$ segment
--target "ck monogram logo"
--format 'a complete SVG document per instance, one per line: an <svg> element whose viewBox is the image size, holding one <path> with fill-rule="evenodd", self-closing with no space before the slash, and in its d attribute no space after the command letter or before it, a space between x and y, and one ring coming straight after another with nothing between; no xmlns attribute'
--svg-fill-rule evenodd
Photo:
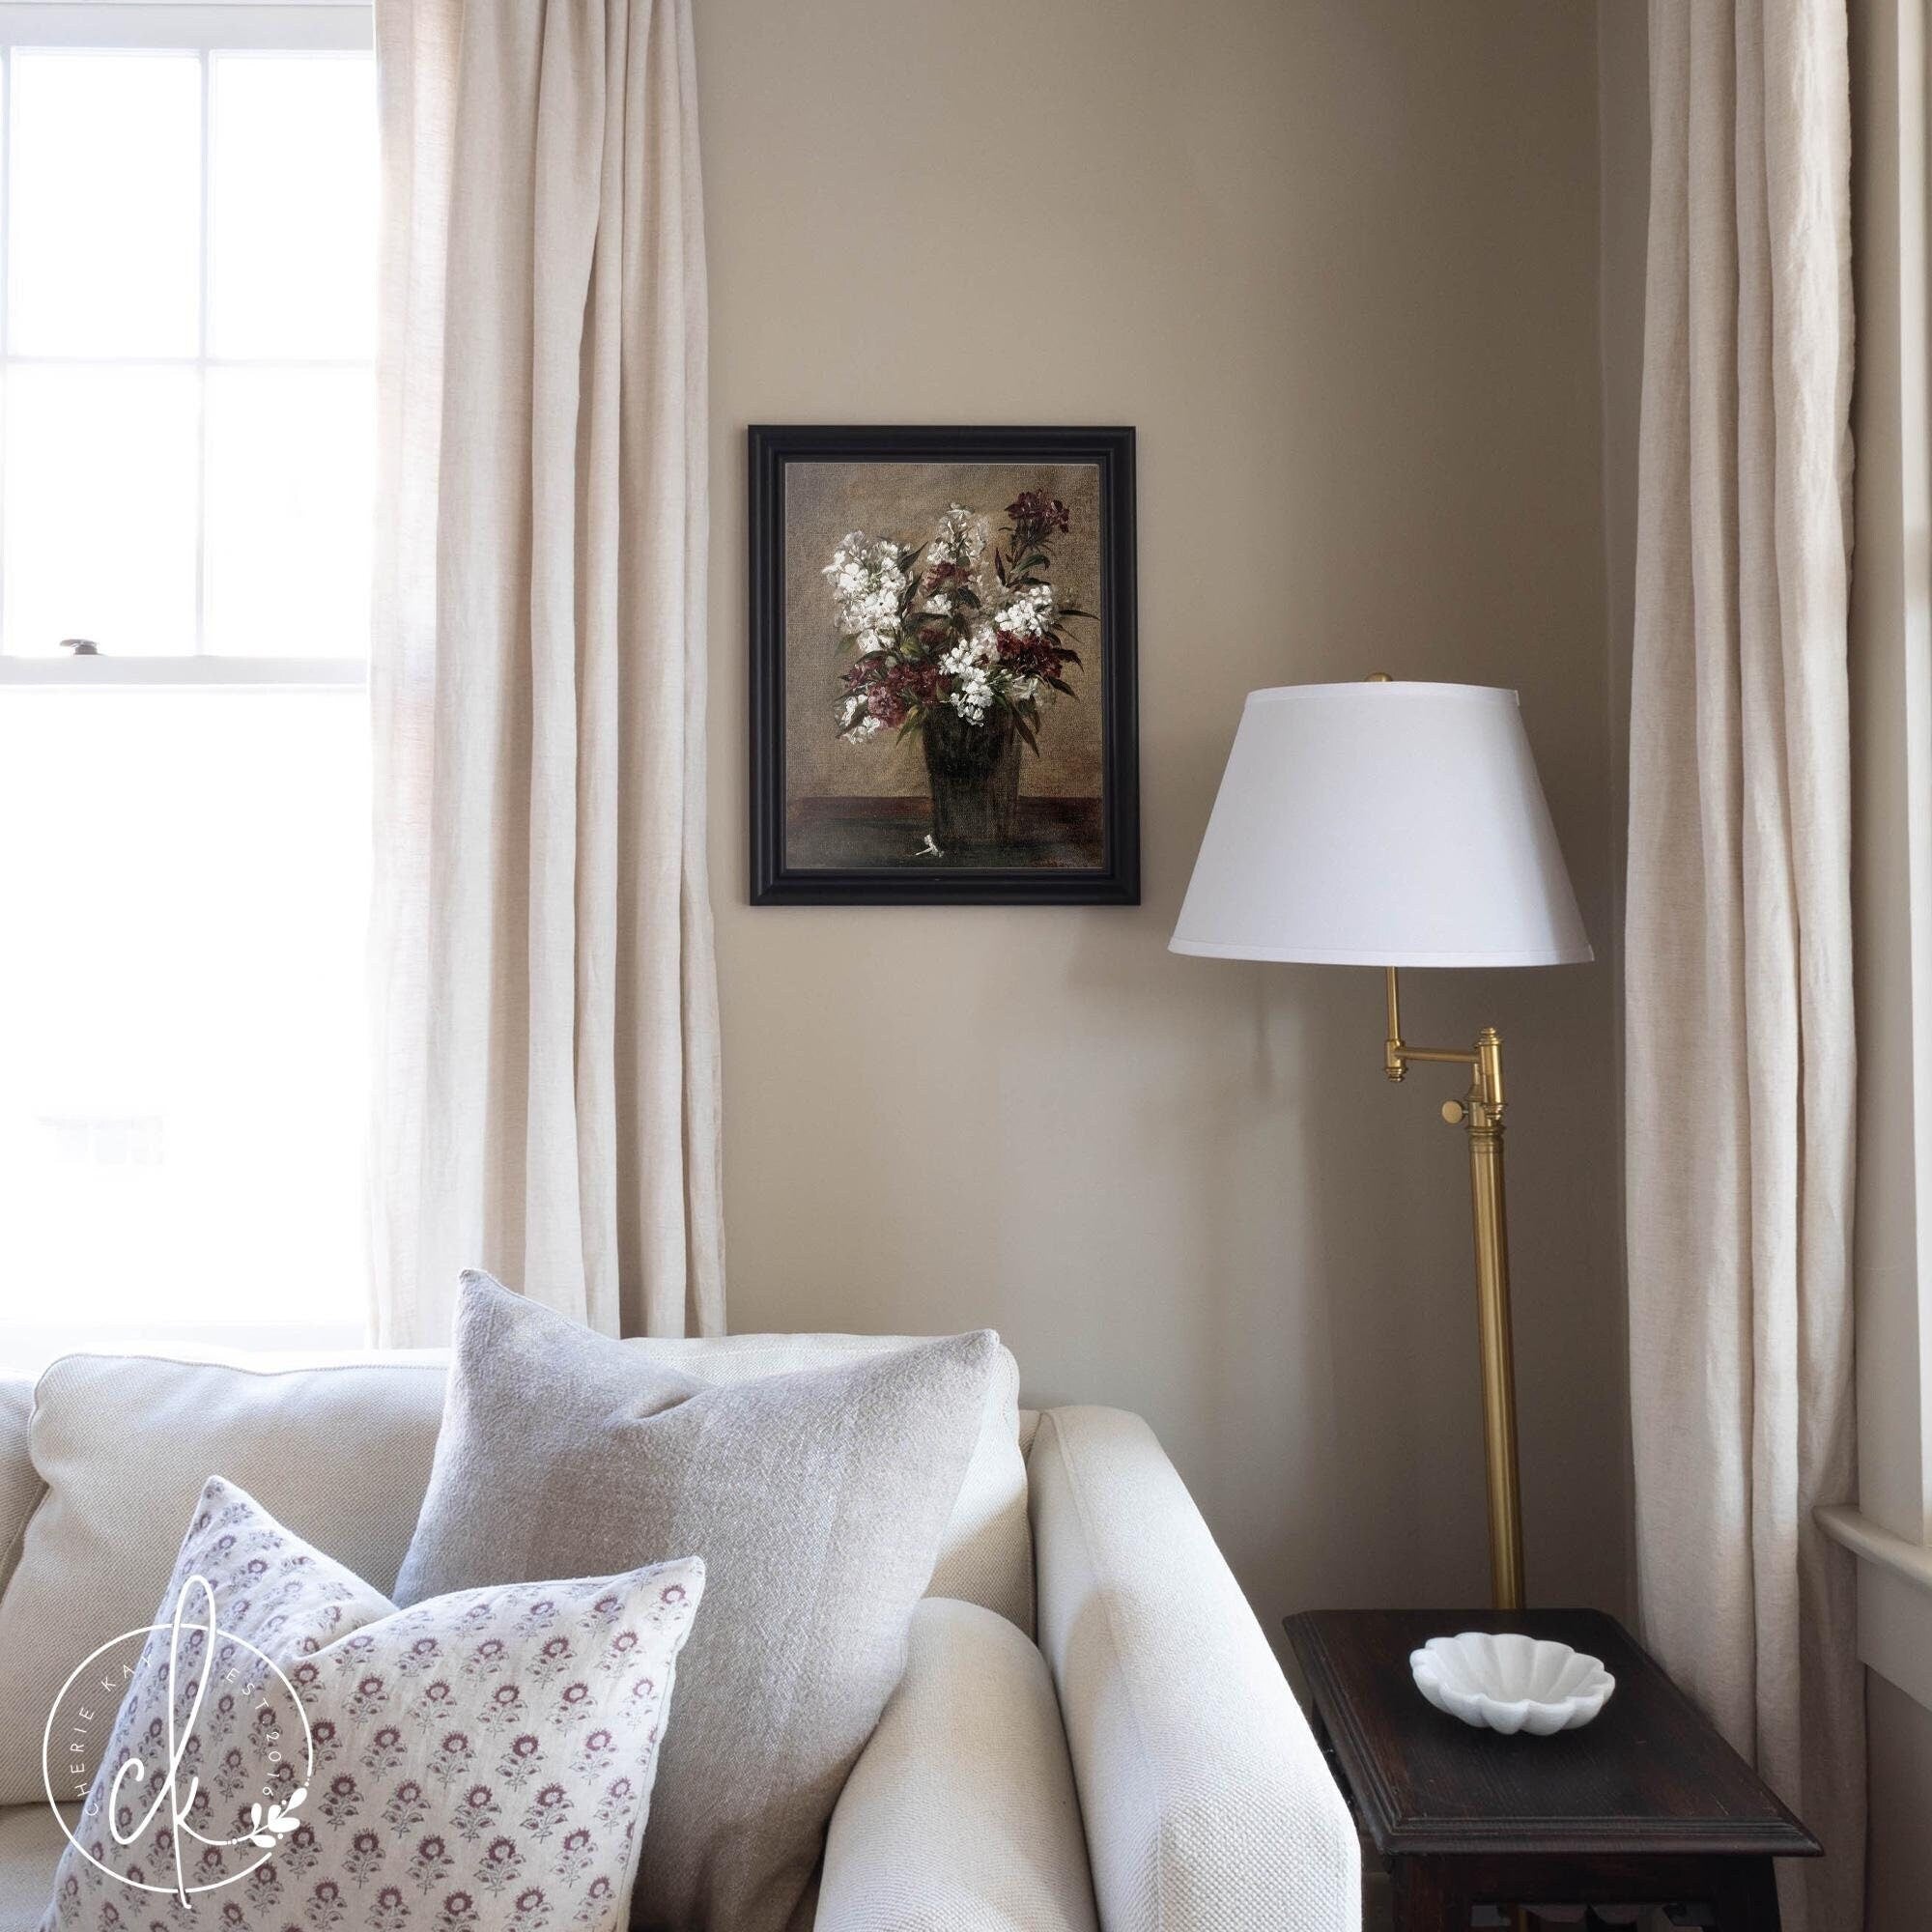
<svg viewBox="0 0 1932 1932"><path fill-rule="evenodd" d="M246 1639L219 1629L213 1588L199 1575L189 1577L178 1595L171 1621L128 1632L95 1650L69 1677L49 1713L43 1743L43 1786L69 1840L96 1868L124 1883L188 1903L192 1895L236 1884L267 1862L283 1837L296 1830L313 1770L313 1741L300 1698L273 1660ZM231 1702L248 1699L255 1719L247 1727L248 1749L259 1761L242 1772L260 1780L260 1797L250 1807L245 1829L225 1837L201 1829L213 1823L214 1806L202 1794L196 1723L210 1695ZM93 1787L97 1738L110 1730L146 1645L166 1638L165 1713L116 1768L105 1791L104 1817L92 1815L99 1801L86 1804L77 1830L69 1826L60 1804L87 1801ZM173 1861L167 1881L129 1861L117 1869L111 1852L142 1840L164 1815L166 1828L156 1835ZM263 1855L235 1871L203 1856L247 1846ZM221 1870L218 1877L195 1879L202 1868ZM69 1714L59 1738L55 1721ZM289 1765L298 1774L290 1789Z"/></svg>

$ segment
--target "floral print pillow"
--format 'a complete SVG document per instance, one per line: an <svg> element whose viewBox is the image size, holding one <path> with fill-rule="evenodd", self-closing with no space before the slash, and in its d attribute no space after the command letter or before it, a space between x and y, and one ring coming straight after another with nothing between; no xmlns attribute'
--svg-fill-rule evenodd
<svg viewBox="0 0 1932 1932"><path fill-rule="evenodd" d="M460 1591L403 1609L281 1526L245 1492L216 1477L205 1488L154 1628L95 1663L100 1683L128 1686L60 1865L42 1932L615 1932L625 1921L675 1668L703 1590L704 1565L694 1556L615 1577Z"/></svg>

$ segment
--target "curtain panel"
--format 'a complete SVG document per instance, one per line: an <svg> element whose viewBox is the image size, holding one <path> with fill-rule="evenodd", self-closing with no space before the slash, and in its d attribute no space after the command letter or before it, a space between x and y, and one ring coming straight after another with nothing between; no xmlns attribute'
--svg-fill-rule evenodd
<svg viewBox="0 0 1932 1932"><path fill-rule="evenodd" d="M476 1264L605 1332L721 1332L724 1324L716 983L704 842L706 305L689 0L376 0L384 196L379 351L380 496L372 691L376 809L372 969L375 1019L371 1228L379 1340L397 1347L445 1342L459 1267Z"/></svg>
<svg viewBox="0 0 1932 1932"><path fill-rule="evenodd" d="M1654 0L1650 10L1652 169L1639 485L1627 927L1628 1251L1639 1598L1645 1633L1665 1662L1827 1844L1826 1861L1779 1872L1790 1932L1851 1932L1862 1922L1863 1706L1849 1560L1816 1527L1814 1507L1850 1498L1854 1485L1850 1258L1854 1111L1847 635L1851 355L1848 74L1844 0Z"/></svg>

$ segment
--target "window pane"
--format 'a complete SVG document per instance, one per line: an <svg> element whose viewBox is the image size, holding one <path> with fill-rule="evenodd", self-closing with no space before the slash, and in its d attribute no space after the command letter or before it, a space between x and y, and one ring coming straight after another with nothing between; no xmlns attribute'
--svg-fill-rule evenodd
<svg viewBox="0 0 1932 1932"><path fill-rule="evenodd" d="M14 59L9 285L11 346L14 354L56 355L191 355L198 350L200 283L200 67L193 55L20 51Z"/></svg>
<svg viewBox="0 0 1932 1932"><path fill-rule="evenodd" d="M195 650L196 514L198 488L198 381L193 369L15 366L9 372L5 412L4 642L9 653L54 655L63 637L87 636L111 655L190 654Z"/></svg>
<svg viewBox="0 0 1932 1932"><path fill-rule="evenodd" d="M0 690L0 896L17 942L0 948L0 1300L9 1320L0 1353L29 1361L41 1350L26 1325L102 1327L104 1341L224 1323L260 1331L290 1323L354 1340L362 1325L365 1273L360 1201L367 784L364 709L357 693L134 689L12 689Z"/></svg>
<svg viewBox="0 0 1932 1932"><path fill-rule="evenodd" d="M234 655L362 656L367 651L372 485L372 378L366 370L216 369L209 375L209 545L207 650Z"/></svg>
<svg viewBox="0 0 1932 1932"><path fill-rule="evenodd" d="M212 348L222 357L369 357L373 353L377 155L374 65L367 56L216 55L213 66Z"/></svg>

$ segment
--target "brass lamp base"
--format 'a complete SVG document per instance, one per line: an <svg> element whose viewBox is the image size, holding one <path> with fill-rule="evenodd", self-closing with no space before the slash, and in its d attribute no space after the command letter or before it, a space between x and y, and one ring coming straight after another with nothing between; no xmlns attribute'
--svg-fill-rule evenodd
<svg viewBox="0 0 1932 1932"><path fill-rule="evenodd" d="M1389 1081L1402 1082L1411 1062L1466 1065L1472 1080L1464 1099L1442 1104L1443 1120L1466 1127L1470 1163L1488 1486L1492 1597L1497 1609L1514 1610L1523 1606L1523 1561L1510 1308L1502 1137L1505 1101L1499 1034L1492 1028L1484 1029L1470 1049L1410 1047L1402 1039L1397 968L1386 968L1386 1027L1384 1071Z"/></svg>

